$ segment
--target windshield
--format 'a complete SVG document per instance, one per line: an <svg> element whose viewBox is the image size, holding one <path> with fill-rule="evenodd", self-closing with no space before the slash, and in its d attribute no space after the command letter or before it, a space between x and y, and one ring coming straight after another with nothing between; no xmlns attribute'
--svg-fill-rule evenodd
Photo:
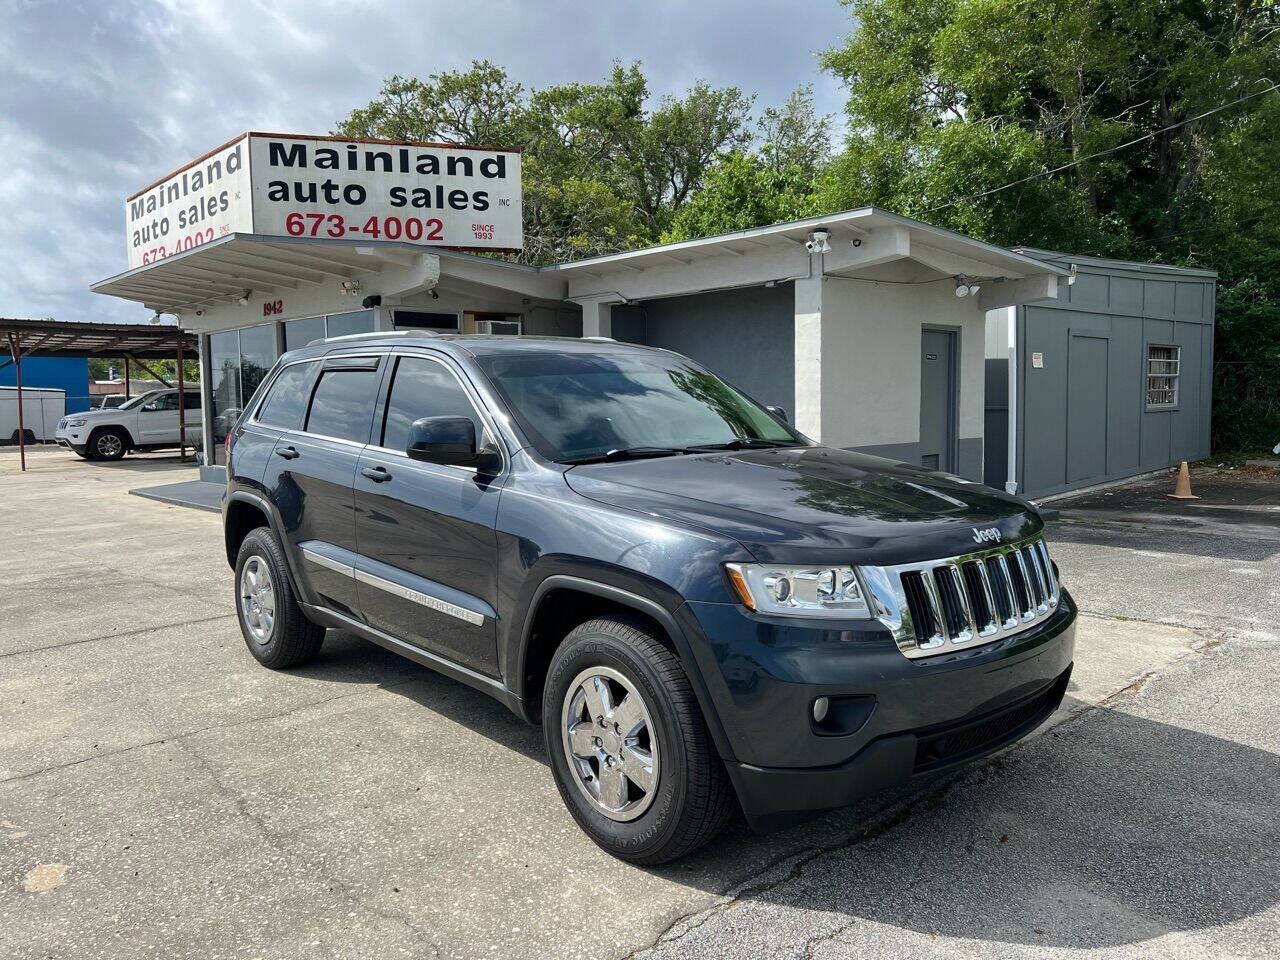
<svg viewBox="0 0 1280 960"><path fill-rule="evenodd" d="M549 353L482 356L476 359L534 446L548 459L563 462L579 462L631 451L639 455L675 455L696 447L795 446L806 442L793 430L712 373L674 356Z"/></svg>
<svg viewBox="0 0 1280 960"><path fill-rule="evenodd" d="M116 409L126 410L135 408L159 395L162 391L152 391L127 400L119 405Z"/></svg>

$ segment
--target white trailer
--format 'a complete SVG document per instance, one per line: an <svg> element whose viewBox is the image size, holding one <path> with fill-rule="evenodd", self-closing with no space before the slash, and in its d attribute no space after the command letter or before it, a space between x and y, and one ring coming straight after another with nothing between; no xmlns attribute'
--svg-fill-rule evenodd
<svg viewBox="0 0 1280 960"><path fill-rule="evenodd" d="M65 390L55 388L29 387L24 385L22 391L22 418L28 441L45 442L54 442L58 424L65 414L66 398ZM0 443L18 443L18 392L16 387L0 386Z"/></svg>

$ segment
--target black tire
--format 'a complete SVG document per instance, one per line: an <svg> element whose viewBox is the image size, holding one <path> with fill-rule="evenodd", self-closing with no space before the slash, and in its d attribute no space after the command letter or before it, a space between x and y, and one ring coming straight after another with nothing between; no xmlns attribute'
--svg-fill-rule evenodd
<svg viewBox="0 0 1280 960"><path fill-rule="evenodd" d="M591 620L572 630L554 653L543 690L543 728L552 771L562 799L584 832L604 850L623 860L643 865L656 865L681 857L713 839L724 827L736 806L728 775L712 741L680 659L645 626L622 615ZM650 803L634 820L618 821L605 814L589 798L574 769L564 739L565 713L577 687L573 681L592 667L605 667L622 674L642 699L659 737L658 779Z"/></svg>
<svg viewBox="0 0 1280 960"><path fill-rule="evenodd" d="M117 428L108 427L95 431L86 445L86 451L92 459L111 461L119 460L123 458L129 446L129 438L125 432Z"/></svg>
<svg viewBox="0 0 1280 960"><path fill-rule="evenodd" d="M268 527L258 527L249 532L242 543L237 556L235 580L235 603L242 634L251 653L263 665L273 669L284 669L299 665L313 658L321 648L325 637L325 628L308 620L302 611L289 579L287 567L280 544ZM252 563L264 566L270 577L270 588L273 608L270 627L261 638L256 635L251 612L247 608L244 585L245 568ZM257 620L257 626L260 633L262 620Z"/></svg>

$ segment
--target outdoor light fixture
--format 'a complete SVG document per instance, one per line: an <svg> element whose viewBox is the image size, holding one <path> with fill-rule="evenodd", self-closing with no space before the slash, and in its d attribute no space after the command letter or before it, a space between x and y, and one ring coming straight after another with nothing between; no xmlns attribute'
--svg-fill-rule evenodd
<svg viewBox="0 0 1280 960"><path fill-rule="evenodd" d="M238 298L238 303L242 306L247 306L252 293L251 289L245 288Z"/></svg>
<svg viewBox="0 0 1280 960"><path fill-rule="evenodd" d="M956 289L955 294L958 298L962 298L973 295L977 295L981 288L980 284L975 279L960 275L955 276Z"/></svg>
<svg viewBox="0 0 1280 960"><path fill-rule="evenodd" d="M341 290L346 294L352 296L356 296L360 294L362 288L360 280L345 280L340 283Z"/></svg>
<svg viewBox="0 0 1280 960"><path fill-rule="evenodd" d="M806 244L806 249L811 253L815 252L824 254L831 251L831 247L829 243L830 233L827 229L816 229L810 232L808 240Z"/></svg>

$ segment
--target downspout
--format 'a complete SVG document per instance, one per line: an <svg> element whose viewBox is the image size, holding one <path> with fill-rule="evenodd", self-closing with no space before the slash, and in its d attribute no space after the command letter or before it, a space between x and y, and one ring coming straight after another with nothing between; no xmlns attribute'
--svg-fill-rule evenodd
<svg viewBox="0 0 1280 960"><path fill-rule="evenodd" d="M1017 330L1017 306L1009 306L1007 310L1007 332L1008 382L1007 413L1008 417L1007 434L1007 476L1005 487L1007 493L1016 495L1018 487L1018 472L1017 455L1018 445L1017 392L1018 380L1017 371L1018 367Z"/></svg>

